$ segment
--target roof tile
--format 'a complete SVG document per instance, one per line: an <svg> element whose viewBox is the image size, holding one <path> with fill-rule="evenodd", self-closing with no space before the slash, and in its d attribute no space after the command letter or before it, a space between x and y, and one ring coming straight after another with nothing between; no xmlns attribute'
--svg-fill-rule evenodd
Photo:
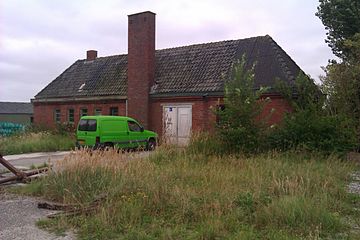
<svg viewBox="0 0 360 240"><path fill-rule="evenodd" d="M286 53L269 35L265 36L201 44L158 50L155 54L155 84L151 89L150 94L154 95L183 93L184 94L215 92L223 92L224 84L231 72L232 65L245 54L248 68L255 64L255 87L266 86L273 86L277 77L292 84L295 78L301 70L296 64ZM115 95L126 96L127 90L127 55L114 55L116 56L101 57L92 61L78 60L35 96L36 99L43 98L66 97L97 96ZM84 84L83 90L78 89Z"/></svg>

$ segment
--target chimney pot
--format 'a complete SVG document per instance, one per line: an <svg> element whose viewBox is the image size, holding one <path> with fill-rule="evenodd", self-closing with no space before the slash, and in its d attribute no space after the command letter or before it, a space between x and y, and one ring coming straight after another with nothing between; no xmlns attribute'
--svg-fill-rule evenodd
<svg viewBox="0 0 360 240"><path fill-rule="evenodd" d="M95 50L88 50L87 52L87 56L86 60L91 61L91 60L95 60L97 57L97 51Z"/></svg>

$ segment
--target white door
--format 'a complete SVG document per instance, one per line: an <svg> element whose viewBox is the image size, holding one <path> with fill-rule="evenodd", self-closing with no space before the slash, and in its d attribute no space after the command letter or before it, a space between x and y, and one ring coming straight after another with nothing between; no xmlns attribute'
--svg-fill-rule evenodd
<svg viewBox="0 0 360 240"><path fill-rule="evenodd" d="M165 106L164 109L164 124L165 140L170 143L175 144L182 145L186 145L189 140L191 135L192 117L192 110L191 106Z"/></svg>
<svg viewBox="0 0 360 240"><path fill-rule="evenodd" d="M168 143L172 143L176 144L177 142L177 108L171 107L165 107L164 110L164 125L165 141Z"/></svg>

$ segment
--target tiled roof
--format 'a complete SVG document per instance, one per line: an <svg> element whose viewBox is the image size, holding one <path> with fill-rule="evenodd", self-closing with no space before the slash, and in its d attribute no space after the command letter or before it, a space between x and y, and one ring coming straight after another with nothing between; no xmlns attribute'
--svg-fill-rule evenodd
<svg viewBox="0 0 360 240"><path fill-rule="evenodd" d="M33 114L33 107L32 103L22 102L0 102L0 114Z"/></svg>
<svg viewBox="0 0 360 240"><path fill-rule="evenodd" d="M155 56L156 60L155 69L155 84L151 89L151 95L191 94L222 92L224 88L224 83L229 77L231 70L232 64L246 54L248 68L256 62L255 73L255 86L273 86L276 77L292 84L301 69L296 64L269 35L265 36L193 45L160 50L156 50ZM101 57L92 61L78 60L34 97L38 99L60 97L103 96L115 95L120 96L126 96L127 88L127 55L115 55L117 56Z"/></svg>

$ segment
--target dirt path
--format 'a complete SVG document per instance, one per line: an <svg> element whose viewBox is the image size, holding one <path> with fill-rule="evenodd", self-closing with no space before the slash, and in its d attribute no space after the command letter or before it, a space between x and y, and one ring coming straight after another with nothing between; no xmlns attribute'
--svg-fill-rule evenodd
<svg viewBox="0 0 360 240"><path fill-rule="evenodd" d="M38 200L34 198L27 197L8 194L2 193L0 188L0 240L25 240L23 239L31 240L71 240L76 238L72 234L64 236L57 236L43 230L39 229L36 225L37 220L46 217L47 214L51 213L51 211L37 208L37 204Z"/></svg>

